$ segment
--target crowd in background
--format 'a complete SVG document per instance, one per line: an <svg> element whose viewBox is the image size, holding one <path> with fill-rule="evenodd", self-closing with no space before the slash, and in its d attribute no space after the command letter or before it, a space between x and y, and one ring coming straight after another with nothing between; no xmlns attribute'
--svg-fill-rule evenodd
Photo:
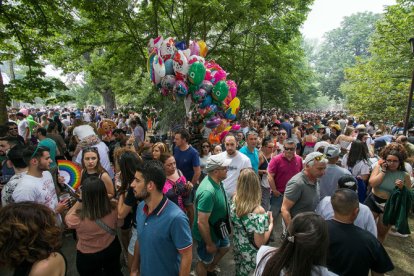
<svg viewBox="0 0 414 276"><path fill-rule="evenodd" d="M62 231L73 231L76 242L76 267L79 275L123 275L120 258L124 258L129 275L188 275L192 269L197 276L219 274L218 262L233 248L236 275L367 275L369 271L382 274L393 269L393 264L382 244L389 233L403 238L409 236L408 215L412 208L411 193L414 156L414 129L408 129L405 136L403 122L374 121L350 116L343 112L281 112L277 110L241 111L235 124L240 126L238 131L232 131L220 140L217 130L206 128L202 122L189 118L183 127L161 130L158 119L163 115L154 109L145 112L115 113L108 118L102 110L86 109L82 111L64 108L44 110L34 109L10 110L8 123L0 127L0 146L2 205L0 212L0 264L10 268L20 275L64 275L67 268L65 257L60 250ZM81 188L71 192L58 170L58 160L69 160L81 166L80 180ZM280 245L277 249L268 245L278 241ZM281 224L280 232L276 231L276 224Z"/></svg>

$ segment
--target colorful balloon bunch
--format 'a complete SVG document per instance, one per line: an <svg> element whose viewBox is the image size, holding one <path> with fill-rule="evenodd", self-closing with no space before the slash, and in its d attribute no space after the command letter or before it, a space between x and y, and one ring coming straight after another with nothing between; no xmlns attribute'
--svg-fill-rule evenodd
<svg viewBox="0 0 414 276"><path fill-rule="evenodd" d="M163 96L191 97L193 103L198 106L198 112L207 127L215 130L216 135L226 134L233 128L240 128L240 126L230 126L230 122L235 119L239 109L240 101L237 97L237 84L232 80L227 80L227 72L218 64L213 60L205 60L208 49L206 44L203 40L196 41L192 41L187 49L186 43L183 41L176 42L173 38L169 37L165 39L158 37L149 41L148 47L149 57L147 67L151 80Z"/></svg>

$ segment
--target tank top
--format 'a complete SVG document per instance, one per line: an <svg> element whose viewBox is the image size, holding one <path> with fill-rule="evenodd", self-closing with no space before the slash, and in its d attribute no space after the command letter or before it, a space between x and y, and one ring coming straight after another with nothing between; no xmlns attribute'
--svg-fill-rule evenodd
<svg viewBox="0 0 414 276"><path fill-rule="evenodd" d="M395 187L395 181L398 179L404 181L406 173L407 172L402 171L398 171L390 172L392 171L387 171L384 176L383 180L379 186L378 185L379 190L386 192L390 195Z"/></svg>

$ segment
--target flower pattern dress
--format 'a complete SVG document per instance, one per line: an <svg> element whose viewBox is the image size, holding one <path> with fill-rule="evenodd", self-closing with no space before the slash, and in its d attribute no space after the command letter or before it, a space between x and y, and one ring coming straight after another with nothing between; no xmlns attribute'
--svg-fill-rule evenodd
<svg viewBox="0 0 414 276"><path fill-rule="evenodd" d="M253 246L249 240L249 237L253 237L255 233L262 234L269 230L269 217L267 213L263 214L258 214L250 213L240 218L236 214L236 210L234 202L232 202L231 207L231 219L233 226L234 234L233 238L234 246L233 250L236 267L236 276L246 275L250 275L254 272L256 265L256 257L258 250Z"/></svg>

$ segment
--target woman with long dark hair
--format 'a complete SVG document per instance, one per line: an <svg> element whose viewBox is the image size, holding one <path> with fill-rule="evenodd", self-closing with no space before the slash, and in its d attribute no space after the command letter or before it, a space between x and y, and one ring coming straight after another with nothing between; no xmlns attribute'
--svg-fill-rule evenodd
<svg viewBox="0 0 414 276"><path fill-rule="evenodd" d="M117 150L114 158L119 168L119 175L120 187L118 191L119 196L118 205L118 218L124 219L124 224L121 228L122 238L122 243L128 252L127 257L129 271L131 269L132 261L134 254L134 247L137 236L136 231L136 214L138 202L134 195L133 191L130 185L134 179L137 166L141 164L142 161L138 154L134 151L129 149L124 148L119 150L123 153L121 155Z"/></svg>
<svg viewBox="0 0 414 276"><path fill-rule="evenodd" d="M118 213L115 203L111 202L107 195L107 191L102 180L94 175L84 180L82 185L81 198L82 202L76 202L74 206L70 209L65 218L67 226L71 229L75 229L78 236L76 264L78 272L81 276L85 275L117 275L122 276L120 261L121 247L116 234L116 230L118 223Z"/></svg>
<svg viewBox="0 0 414 276"><path fill-rule="evenodd" d="M359 140L355 140L351 145L350 151L343 157L342 162L342 166L350 171L354 177L356 177L358 181L358 193L360 202L364 202L367 192L366 183L368 180L370 174L370 170L369 157L368 149L365 143Z"/></svg>
<svg viewBox="0 0 414 276"><path fill-rule="evenodd" d="M261 247L257 255L257 266L255 275L270 276L287 275L291 276L322 275L337 275L328 271L326 267L326 258L329 244L328 235L328 229L326 221L318 215L312 212L303 212L294 217L287 229L288 233L281 246L277 249L266 246Z"/></svg>
<svg viewBox="0 0 414 276"><path fill-rule="evenodd" d="M66 261L63 255L59 251L62 243L61 236L61 228L57 226L56 216L51 209L44 205L32 202L22 202L20 203L12 203L0 209L0 266L6 266L14 270L14 275L37 275L60 276L66 275Z"/></svg>
<svg viewBox="0 0 414 276"><path fill-rule="evenodd" d="M113 198L115 194L114 187L112 180L110 176L107 171L103 168L100 162L100 156L97 148L93 147L86 147L82 152L82 157L81 161L83 169L81 175L81 186L85 180L90 177L95 176L102 180L105 186L108 193L108 198Z"/></svg>

